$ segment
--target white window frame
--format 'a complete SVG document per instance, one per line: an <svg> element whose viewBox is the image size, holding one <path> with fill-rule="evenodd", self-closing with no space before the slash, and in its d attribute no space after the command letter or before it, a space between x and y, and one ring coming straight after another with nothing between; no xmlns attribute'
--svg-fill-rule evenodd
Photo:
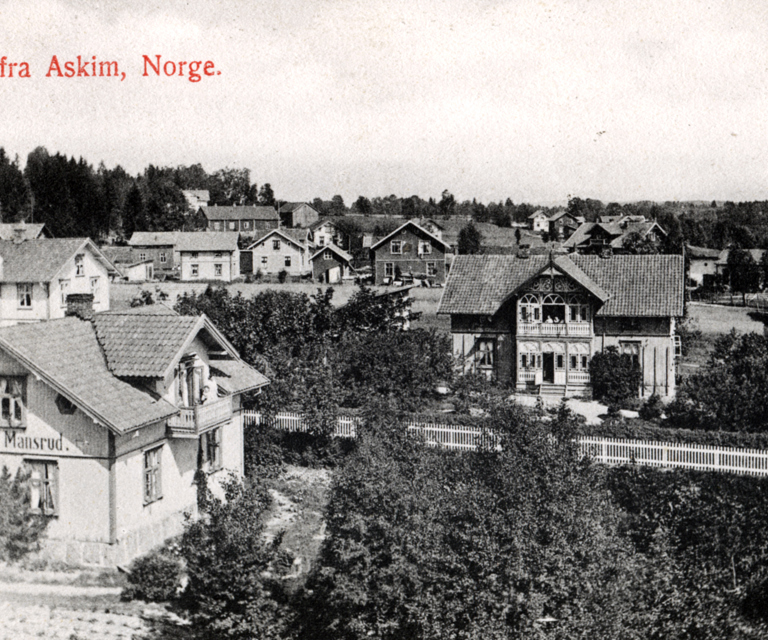
<svg viewBox="0 0 768 640"><path fill-rule="evenodd" d="M430 255L432 252L432 245L430 241L426 240L419 240L419 246L418 250L420 255Z"/></svg>
<svg viewBox="0 0 768 640"><path fill-rule="evenodd" d="M475 366L480 370L493 370L495 365L496 339L489 337L485 337L476 339L475 346Z"/></svg>
<svg viewBox="0 0 768 640"><path fill-rule="evenodd" d="M332 260L333 258L333 256L332 251L328 250L325 250L323 254L323 259L327 261L328 260Z"/></svg>
<svg viewBox="0 0 768 640"><path fill-rule="evenodd" d="M163 497L162 492L162 453L163 445L148 449L143 452L143 487L144 505L148 505L157 501Z"/></svg>
<svg viewBox="0 0 768 640"><path fill-rule="evenodd" d="M26 377L22 376L0 376L0 426L7 428L26 428Z"/></svg>
<svg viewBox="0 0 768 640"><path fill-rule="evenodd" d="M436 262L427 262L426 265L426 272L427 276L434 277L438 276L437 275L437 271Z"/></svg>
<svg viewBox="0 0 768 640"><path fill-rule="evenodd" d="M217 427L202 434L200 438L200 468L210 474L223 468L222 453L222 427Z"/></svg>
<svg viewBox="0 0 768 640"><path fill-rule="evenodd" d="M392 240L390 243L390 254L397 255L402 255L403 251L403 246L404 242L400 240Z"/></svg>
<svg viewBox="0 0 768 640"><path fill-rule="evenodd" d="M279 239L273 239L272 242L272 247L274 251L279 251L280 249L281 244Z"/></svg>
<svg viewBox="0 0 768 640"><path fill-rule="evenodd" d="M288 255L284 256L284 267L289 268L291 267L292 263L292 256Z"/></svg>
<svg viewBox="0 0 768 640"><path fill-rule="evenodd" d="M167 253L165 252L160 252L159 257L159 261L162 265L163 264L167 263Z"/></svg>
<svg viewBox="0 0 768 640"><path fill-rule="evenodd" d="M74 259L75 267L75 277L81 277L85 275L84 254L77 254Z"/></svg>
<svg viewBox="0 0 768 640"><path fill-rule="evenodd" d="M90 284L91 292L93 296L93 301L96 302L100 297L100 279L97 275L96 277L90 277Z"/></svg>
<svg viewBox="0 0 768 640"><path fill-rule="evenodd" d="M139 255L139 261L144 261L147 259L147 255L146 252L140 252Z"/></svg>
<svg viewBox="0 0 768 640"><path fill-rule="evenodd" d="M229 230L233 230L231 231L237 230L236 227L236 221L230 221L228 224L228 225Z"/></svg>
<svg viewBox="0 0 768 640"><path fill-rule="evenodd" d="M223 267L222 263L215 263L214 266L214 276L219 277L223 276Z"/></svg>
<svg viewBox="0 0 768 640"><path fill-rule="evenodd" d="M31 310L33 306L32 302L33 300L33 283L17 283L17 292L18 308Z"/></svg>
<svg viewBox="0 0 768 640"><path fill-rule="evenodd" d="M195 263L191 263L193 264L190 264L190 276L193 277L199 277L199 264Z"/></svg>
<svg viewBox="0 0 768 640"><path fill-rule="evenodd" d="M30 476L28 481L29 485L29 501L30 512L50 516L57 516L59 501L59 471L58 462L54 460L24 459L24 465Z"/></svg>
<svg viewBox="0 0 768 640"><path fill-rule="evenodd" d="M384 277L391 278L395 277L394 276L394 262L385 262L384 265Z"/></svg>
<svg viewBox="0 0 768 640"><path fill-rule="evenodd" d="M64 279L59 281L59 285L61 293L61 306L67 306L67 301L66 299L68 294L70 283L70 279Z"/></svg>

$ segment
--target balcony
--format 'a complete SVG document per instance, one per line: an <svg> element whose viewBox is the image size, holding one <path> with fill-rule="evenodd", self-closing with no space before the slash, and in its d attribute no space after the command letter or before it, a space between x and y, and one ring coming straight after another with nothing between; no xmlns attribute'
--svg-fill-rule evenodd
<svg viewBox="0 0 768 640"><path fill-rule="evenodd" d="M518 322L517 327L517 336L524 336L547 337L560 337L569 336L590 337L592 334L592 324L587 322L577 323L554 323L532 322Z"/></svg>
<svg viewBox="0 0 768 640"><path fill-rule="evenodd" d="M205 404L197 405L193 407L182 407L179 414L168 418L168 427L172 437L185 438L183 437L195 438L199 436L201 432L208 428L227 421L232 417L232 399L230 395Z"/></svg>

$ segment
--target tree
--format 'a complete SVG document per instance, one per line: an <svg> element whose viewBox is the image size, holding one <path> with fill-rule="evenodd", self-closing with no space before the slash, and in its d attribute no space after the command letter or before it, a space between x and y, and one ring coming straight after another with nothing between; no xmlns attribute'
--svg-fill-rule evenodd
<svg viewBox="0 0 768 640"><path fill-rule="evenodd" d="M499 446L458 454L423 445L417 437L407 437L400 417L381 403L368 410L358 441L358 448L338 470L327 509L327 539L319 565L309 579L306 599L301 604L304 637L363 638L490 639L547 637L540 627L543 617L557 620L557 638L632 637L638 627L629 614L633 603L632 582L635 572L630 548L619 534L619 516L606 491L600 468L580 460L573 442L573 419L564 412L548 427L513 405L489 406L488 428L499 435Z"/></svg>
<svg viewBox="0 0 768 640"><path fill-rule="evenodd" d="M627 252L633 254L655 254L659 253L659 248L657 243L650 234L644 235L637 231L633 231L626 236L623 241L623 249Z"/></svg>
<svg viewBox="0 0 768 640"><path fill-rule="evenodd" d="M334 195L331 200L330 209L330 215L337 216L341 216L345 215L346 211L346 207L344 203L343 197L340 195Z"/></svg>
<svg viewBox="0 0 768 640"><path fill-rule="evenodd" d="M371 203L369 199L361 195L356 200L353 205L353 210L360 214L367 215L371 213L372 207Z"/></svg>
<svg viewBox="0 0 768 640"><path fill-rule="evenodd" d="M28 480L28 475L19 469L13 477L4 465L0 473L0 560L18 560L29 553L39 549L39 540L43 535L50 518L30 512L30 502Z"/></svg>
<svg viewBox="0 0 768 640"><path fill-rule="evenodd" d="M274 193L270 184L266 183L262 185L259 191L257 200L259 205L266 206L275 206L276 204Z"/></svg>
<svg viewBox="0 0 768 640"><path fill-rule="evenodd" d="M746 293L751 293L757 291L760 285L760 279L761 271L750 251L734 246L729 250L728 255L727 262L730 286L732 291L741 292L746 303Z"/></svg>
<svg viewBox="0 0 768 640"><path fill-rule="evenodd" d="M447 218L454 214L454 212L456 205L455 197L446 188L441 195L441 199L437 205L440 212L443 217Z"/></svg>
<svg viewBox="0 0 768 640"><path fill-rule="evenodd" d="M609 346L604 351L595 353L590 362L589 368L593 397L598 400L603 401L613 406L619 405L629 398L637 397L641 380L641 372L638 363L634 361L630 355L620 354L615 346Z"/></svg>
<svg viewBox="0 0 768 640"><path fill-rule="evenodd" d="M12 161L6 154L4 149L0 147L0 219L4 222L11 222L25 219L29 211L29 192L22 172L19 166L18 157Z"/></svg>
<svg viewBox="0 0 768 640"><path fill-rule="evenodd" d="M474 224L473 222L470 222L460 230L458 241L458 253L461 255L469 255L476 254L481 252L481 247L482 237L480 232Z"/></svg>

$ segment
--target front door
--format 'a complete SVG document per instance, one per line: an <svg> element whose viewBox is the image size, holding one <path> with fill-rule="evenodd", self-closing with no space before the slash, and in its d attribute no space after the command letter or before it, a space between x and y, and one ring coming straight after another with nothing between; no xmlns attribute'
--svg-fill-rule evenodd
<svg viewBox="0 0 768 640"><path fill-rule="evenodd" d="M543 354L543 382L550 383L554 383L555 370L554 361L554 353L549 352Z"/></svg>

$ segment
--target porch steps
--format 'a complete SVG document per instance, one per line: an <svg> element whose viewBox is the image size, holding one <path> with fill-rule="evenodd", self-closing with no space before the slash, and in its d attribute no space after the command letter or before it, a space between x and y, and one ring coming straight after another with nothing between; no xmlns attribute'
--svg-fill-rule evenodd
<svg viewBox="0 0 768 640"><path fill-rule="evenodd" d="M546 384L548 385L541 385L539 388L539 395L543 396L556 397L564 397L566 394L566 385Z"/></svg>

